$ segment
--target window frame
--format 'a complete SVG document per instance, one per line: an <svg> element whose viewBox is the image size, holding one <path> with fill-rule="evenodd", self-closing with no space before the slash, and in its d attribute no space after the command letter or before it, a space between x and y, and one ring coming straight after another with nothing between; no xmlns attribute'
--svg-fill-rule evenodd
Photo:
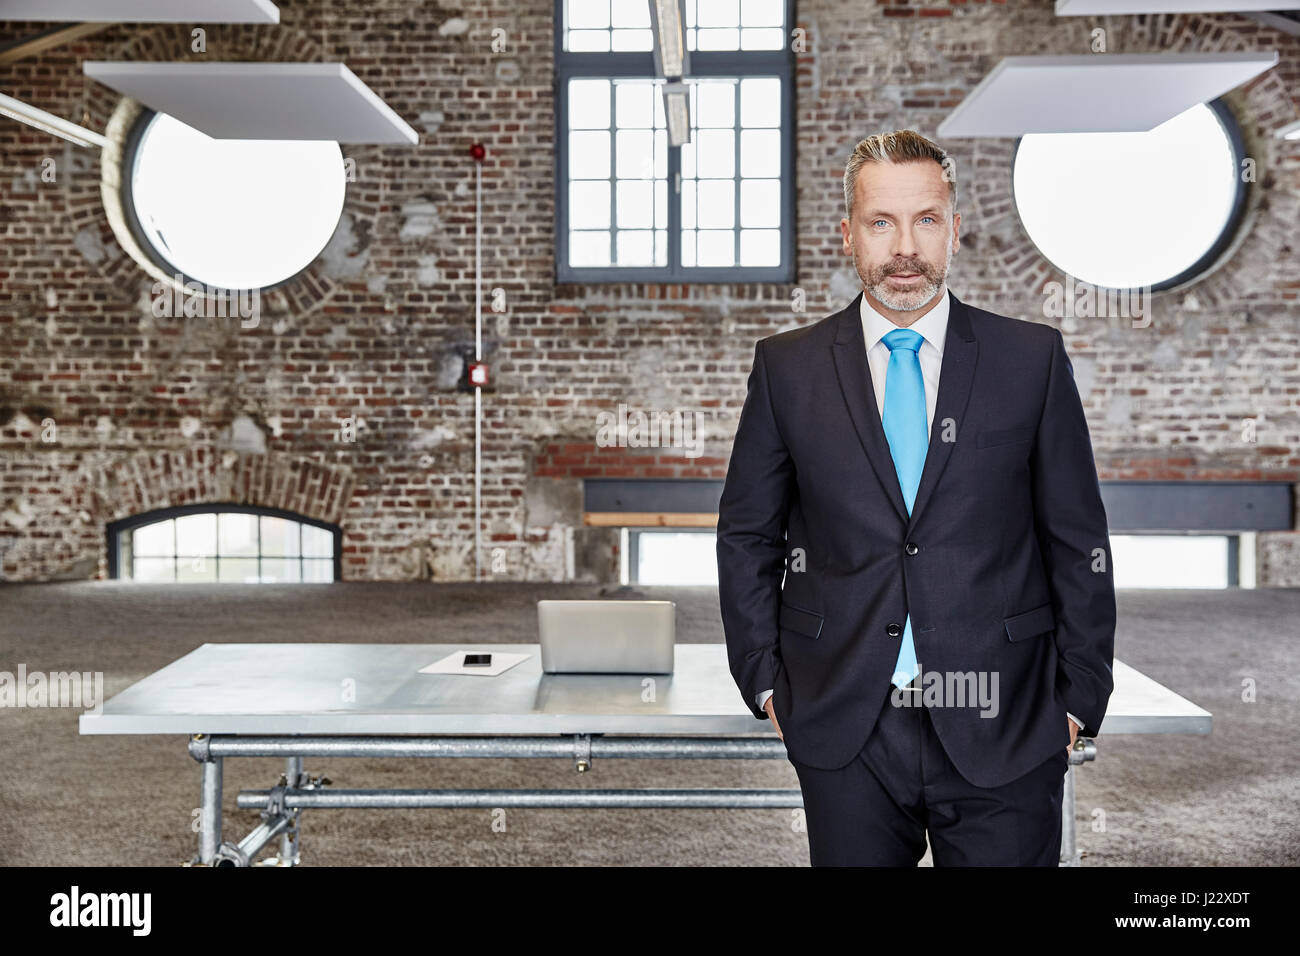
<svg viewBox="0 0 1300 956"><path fill-rule="evenodd" d="M1225 543L1224 567L1225 583L1222 587L1180 584L1176 587L1201 591L1214 590L1224 590L1242 587L1243 555L1242 536L1254 532L1242 531L1185 531L1163 530L1138 532L1130 531L1111 532L1108 536L1108 546L1113 551L1113 539L1118 537L1131 539L1154 538L1166 539L1189 538L1223 539ZM1116 581L1115 590L1141 590L1145 589L1174 590L1175 586L1158 586L1122 584ZM1253 543L1250 551L1253 556ZM1112 577L1118 577L1117 571Z"/></svg>
<svg viewBox="0 0 1300 956"><path fill-rule="evenodd" d="M296 282L314 267L333 238L333 233L313 258L299 270L271 284L254 287L230 287L209 285L175 265L163 251L157 247L137 212L133 185L139 156L146 135L154 120L161 116L172 116L166 112L143 106L131 122L123 145L119 186L122 220L141 253L173 283L178 275L182 285L195 284L207 289L231 293L247 292L260 294L275 291ZM346 178L344 188L344 203L334 230L334 235L348 210L348 194ZM345 164L347 159L341 144L335 143Z"/></svg>
<svg viewBox="0 0 1300 956"><path fill-rule="evenodd" d="M1177 274L1152 284L1149 288L1151 293L1175 290L1191 285L1215 272L1240 239L1247 210L1252 183L1244 180L1241 174L1243 161L1249 156L1241 126L1234 113L1223 97L1219 96L1203 103L1216 118L1225 135L1235 168L1233 200L1228 216L1217 237L1194 262ZM1062 274L1069 275L1069 270L1052 259L1042 250L1024 225L1018 210L1015 189L1015 166L1018 152L1024 137L1019 135L1014 141L1008 166L1011 201L1020 229L1029 240L1038 256ZM1112 286L1088 283L1096 289L1123 293L1148 288L1143 286L1121 288Z"/></svg>
<svg viewBox="0 0 1300 956"><path fill-rule="evenodd" d="M625 78L657 79L653 52L564 52L564 0L555 0L553 101L556 126L554 131L555 275L556 284L662 283L683 284L789 283L796 279L795 160L795 57L788 37L794 26L795 0L784 0L786 42L782 50L758 51L690 51L690 78L777 76L781 84L781 210L780 243L782 266L683 267L679 265L681 246L681 192L673 188L681 169L680 149L668 147L668 179L667 266L624 266L572 267L568 260L568 80L575 78ZM741 179L737 162L736 203L739 207Z"/></svg>
<svg viewBox="0 0 1300 956"><path fill-rule="evenodd" d="M630 587L644 583L640 581L640 544L643 536L653 534L706 534L716 536L716 527L657 525L626 525L622 528L626 533L627 581L623 583ZM671 587L707 587L713 585L703 584L686 584L682 585L661 585ZM655 584L645 586L662 586Z"/></svg>
<svg viewBox="0 0 1300 956"><path fill-rule="evenodd" d="M333 539L333 582L311 582L301 581L293 583L336 583L342 581L342 530L340 526L283 509L252 506L229 502L222 502L181 506L157 509L109 522L106 527L108 579L132 581L132 576L122 574L122 535L133 533L136 529L162 521L198 514L217 514L230 513L280 518L315 527L330 533ZM261 545L259 540L258 554L260 571ZM192 582L194 583L227 583L229 582Z"/></svg>

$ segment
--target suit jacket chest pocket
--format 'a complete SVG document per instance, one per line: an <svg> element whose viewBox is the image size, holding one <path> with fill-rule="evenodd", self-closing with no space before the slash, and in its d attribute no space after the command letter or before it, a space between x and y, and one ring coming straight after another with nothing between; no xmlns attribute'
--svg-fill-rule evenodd
<svg viewBox="0 0 1300 956"><path fill-rule="evenodd" d="M989 429L982 429L976 436L976 448L988 448L1022 442L1027 442L1033 439L1036 431L1036 425L1027 425L1011 428Z"/></svg>

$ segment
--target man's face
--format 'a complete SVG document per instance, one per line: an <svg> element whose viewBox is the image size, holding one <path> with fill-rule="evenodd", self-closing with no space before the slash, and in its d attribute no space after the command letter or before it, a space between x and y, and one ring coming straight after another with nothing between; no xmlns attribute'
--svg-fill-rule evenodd
<svg viewBox="0 0 1300 956"><path fill-rule="evenodd" d="M842 219L843 253L852 257L865 293L889 309L899 312L916 311L931 302L943 288L952 255L957 250L960 215L952 215L949 186L938 163L924 162L863 164L856 179L852 219Z"/></svg>

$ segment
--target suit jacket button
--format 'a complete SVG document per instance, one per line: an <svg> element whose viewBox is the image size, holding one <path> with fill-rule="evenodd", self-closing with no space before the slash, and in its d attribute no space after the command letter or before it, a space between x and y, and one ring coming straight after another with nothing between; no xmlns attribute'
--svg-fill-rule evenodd
<svg viewBox="0 0 1300 956"><path fill-rule="evenodd" d="M902 634L903 630L902 626L896 623L892 623L887 626L887 634L891 637L898 637Z"/></svg>
<svg viewBox="0 0 1300 956"><path fill-rule="evenodd" d="M913 555L918 554L919 548L914 542L908 542L905 547L905 550L908 555Z"/></svg>

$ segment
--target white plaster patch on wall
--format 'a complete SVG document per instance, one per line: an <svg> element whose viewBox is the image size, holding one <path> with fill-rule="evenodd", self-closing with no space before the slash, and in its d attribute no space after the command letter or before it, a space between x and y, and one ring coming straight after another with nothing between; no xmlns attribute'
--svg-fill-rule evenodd
<svg viewBox="0 0 1300 956"><path fill-rule="evenodd" d="M1119 394L1113 394L1107 406L1106 413L1106 423L1117 425L1128 425L1132 423L1133 403L1131 396Z"/></svg>
<svg viewBox="0 0 1300 956"><path fill-rule="evenodd" d="M236 452L262 454L266 453L266 437L263 431L246 415L238 415L232 422L229 428L224 431L222 438L221 446Z"/></svg>
<svg viewBox="0 0 1300 956"><path fill-rule="evenodd" d="M440 276L435 255L420 257L417 262L416 282L423 286L432 286L438 283Z"/></svg>
<svg viewBox="0 0 1300 956"><path fill-rule="evenodd" d="M454 349L448 349L443 351L442 355L438 358L435 373L435 378L438 385L443 388L454 388L460 380L464 365L464 361Z"/></svg>
<svg viewBox="0 0 1300 956"><path fill-rule="evenodd" d="M1181 358L1173 343L1166 339L1158 344L1151 354L1150 361L1154 367L1162 369L1172 369L1178 367L1181 363Z"/></svg>
<svg viewBox="0 0 1300 956"><path fill-rule="evenodd" d="M0 513L0 519L6 524L20 530L25 529L36 517L36 509L24 498L10 499Z"/></svg>
<svg viewBox="0 0 1300 956"><path fill-rule="evenodd" d="M77 232L74 240L74 244L78 251L92 264L97 264L105 258L106 254L98 229L92 226L87 226Z"/></svg>
<svg viewBox="0 0 1300 956"><path fill-rule="evenodd" d="M1223 376L1229 367L1237 362L1241 354L1241 350L1234 348L1229 348L1215 351L1211 360L1211 366L1218 375Z"/></svg>
<svg viewBox="0 0 1300 956"><path fill-rule="evenodd" d="M368 248L362 248L361 237L356 233L354 218L344 211L333 235L321 254L324 273L334 279L346 280L358 278L368 262L369 255Z"/></svg>
<svg viewBox="0 0 1300 956"><path fill-rule="evenodd" d="M401 208L401 214L404 220L399 232L399 238L404 241L431 236L441 227L440 215L434 203L426 199L416 199L403 204Z"/></svg>
<svg viewBox="0 0 1300 956"><path fill-rule="evenodd" d="M424 429L416 432L411 441L411 447L416 450L435 448L440 446L445 442L457 440L457 434L454 429L446 425L440 425L432 429Z"/></svg>

